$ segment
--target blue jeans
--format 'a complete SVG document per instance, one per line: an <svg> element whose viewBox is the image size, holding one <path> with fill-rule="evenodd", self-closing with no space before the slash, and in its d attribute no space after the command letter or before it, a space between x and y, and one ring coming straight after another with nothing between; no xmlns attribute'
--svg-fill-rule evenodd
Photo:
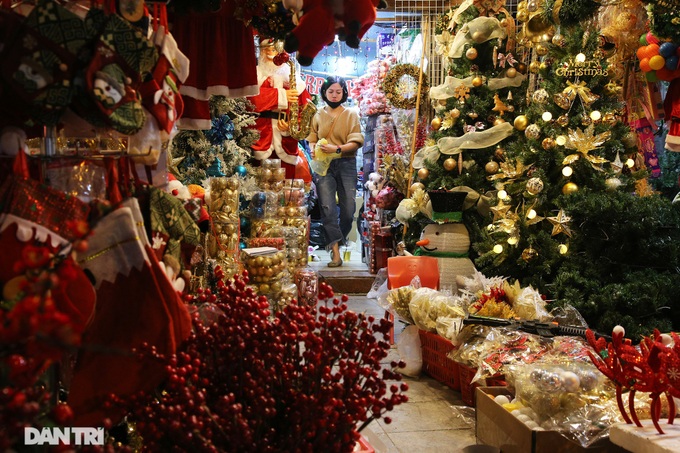
<svg viewBox="0 0 680 453"><path fill-rule="evenodd" d="M332 160L325 176L319 176L316 185L321 213L321 219L324 229L328 250L334 244L339 242L343 245L353 226L357 181L356 158L351 158L340 158Z"/></svg>

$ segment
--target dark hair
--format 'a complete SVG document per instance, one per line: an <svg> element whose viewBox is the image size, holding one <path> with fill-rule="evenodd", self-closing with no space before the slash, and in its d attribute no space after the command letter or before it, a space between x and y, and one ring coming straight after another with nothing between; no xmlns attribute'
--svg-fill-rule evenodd
<svg viewBox="0 0 680 453"><path fill-rule="evenodd" d="M344 103L348 97L348 90L346 82L344 78L337 76L328 76L322 85L320 91L321 96L324 102L328 104L328 100L326 97L326 92L329 87L337 82L340 85L343 91L343 95L342 99L339 103Z"/></svg>

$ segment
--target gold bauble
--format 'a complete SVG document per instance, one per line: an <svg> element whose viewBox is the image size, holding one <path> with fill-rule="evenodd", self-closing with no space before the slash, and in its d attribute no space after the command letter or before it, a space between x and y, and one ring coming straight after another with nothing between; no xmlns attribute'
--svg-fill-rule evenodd
<svg viewBox="0 0 680 453"><path fill-rule="evenodd" d="M565 115L560 115L556 121L558 125L562 126L560 127L565 127L567 126L569 122L569 118L567 114L563 114Z"/></svg>
<svg viewBox="0 0 680 453"><path fill-rule="evenodd" d="M499 164L495 161L488 161L485 166L485 170L487 174L494 174L498 172L499 168Z"/></svg>
<svg viewBox="0 0 680 453"><path fill-rule="evenodd" d="M441 118L439 117L434 117L431 122L431 127L436 131L440 129L442 122Z"/></svg>
<svg viewBox="0 0 680 453"><path fill-rule="evenodd" d="M227 180L227 188L232 190L236 190L238 189L240 184L238 179L234 178L230 178L228 179Z"/></svg>
<svg viewBox="0 0 680 453"><path fill-rule="evenodd" d="M428 178L429 176L429 170L426 168L420 168L417 173L418 177L420 180L424 180Z"/></svg>
<svg viewBox="0 0 680 453"><path fill-rule="evenodd" d="M411 194L415 192L415 191L419 189L421 190L425 190L425 185L419 182L416 182L412 184L410 188L410 192Z"/></svg>
<svg viewBox="0 0 680 453"><path fill-rule="evenodd" d="M637 144L638 140L637 135L633 132L632 131L627 133L622 137L622 142L626 148L632 148L637 147Z"/></svg>
<svg viewBox="0 0 680 453"><path fill-rule="evenodd" d="M475 76L472 80L471 82L474 88L475 87L479 87L483 84L483 80L481 77L477 76Z"/></svg>
<svg viewBox="0 0 680 453"><path fill-rule="evenodd" d="M449 157L443 162L443 166L446 171L451 171L455 168L457 167L457 161L451 157Z"/></svg>
<svg viewBox="0 0 680 453"><path fill-rule="evenodd" d="M472 47L468 49L467 50L465 54L466 56L469 60L473 60L476 59L478 55L478 51L473 47Z"/></svg>
<svg viewBox="0 0 680 453"><path fill-rule="evenodd" d="M537 103L542 104L543 104L547 103L550 98L550 96L546 89L541 88L541 89L536 90L532 95L532 100Z"/></svg>
<svg viewBox="0 0 680 453"><path fill-rule="evenodd" d="M535 47L535 50L538 56L544 56L548 54L548 47L542 44L537 44Z"/></svg>
<svg viewBox="0 0 680 453"><path fill-rule="evenodd" d="M471 34L471 37L474 42L478 43L482 43L488 40L489 36L489 30L477 30Z"/></svg>
<svg viewBox="0 0 680 453"><path fill-rule="evenodd" d="M602 120L605 123L611 125L615 125L618 121L615 114L611 112L608 112L603 115Z"/></svg>
<svg viewBox="0 0 680 453"><path fill-rule="evenodd" d="M560 34L555 34L551 40L553 44L554 45L558 47L562 47L566 46L567 42L566 38L564 36Z"/></svg>
<svg viewBox="0 0 680 453"><path fill-rule="evenodd" d="M534 196L541 192L544 188L544 184L542 180L538 177L534 177L529 179L526 183L526 189L529 194Z"/></svg>
<svg viewBox="0 0 680 453"><path fill-rule="evenodd" d="M497 117L499 118L494 119L493 124L495 126L497 126L501 124L506 122L503 118Z"/></svg>
<svg viewBox="0 0 680 453"><path fill-rule="evenodd" d="M526 74L527 69L527 65L524 63L518 63L516 67L517 71L518 71L523 74Z"/></svg>
<svg viewBox="0 0 680 453"><path fill-rule="evenodd" d="M563 194L566 195L572 194L578 191L579 190L578 185L572 182L568 182L563 186L562 191Z"/></svg>
<svg viewBox="0 0 680 453"><path fill-rule="evenodd" d="M511 67L506 70L506 75L508 78L512 78L516 77L517 73L517 71L515 68Z"/></svg>
<svg viewBox="0 0 680 453"><path fill-rule="evenodd" d="M525 115L519 115L514 119L513 124L516 130L522 131L525 130L528 125L529 124L528 119Z"/></svg>
<svg viewBox="0 0 680 453"><path fill-rule="evenodd" d="M549 136L542 141L542 145L543 149L548 150L552 149L555 145L555 140Z"/></svg>
<svg viewBox="0 0 680 453"><path fill-rule="evenodd" d="M550 67L549 63L545 62L541 62L539 65L539 71L545 71L549 69L550 69Z"/></svg>
<svg viewBox="0 0 680 453"><path fill-rule="evenodd" d="M532 61L529 66L529 70L530 72L535 74L539 72L540 67L540 63L537 61Z"/></svg>
<svg viewBox="0 0 680 453"><path fill-rule="evenodd" d="M581 119L581 124L586 127L590 125L593 121L591 117L586 115L583 115Z"/></svg>
<svg viewBox="0 0 680 453"><path fill-rule="evenodd" d="M540 136L541 131L540 127L536 124L532 124L528 126L527 126L525 130L524 129L525 135L526 137L531 140L537 140Z"/></svg>
<svg viewBox="0 0 680 453"><path fill-rule="evenodd" d="M447 104L447 100L445 99L441 99L438 101L441 106L446 106Z"/></svg>
<svg viewBox="0 0 680 453"><path fill-rule="evenodd" d="M522 251L522 256L521 254L522 259L526 262L528 262L532 260L538 256L538 251L532 247L530 246Z"/></svg>
<svg viewBox="0 0 680 453"><path fill-rule="evenodd" d="M455 119L459 117L460 115L460 110L456 108L455 108L449 112L449 115L453 118Z"/></svg>
<svg viewBox="0 0 680 453"><path fill-rule="evenodd" d="M499 147L496 148L494 152L494 156L496 159L501 161L504 160L505 154L505 149L499 146Z"/></svg>

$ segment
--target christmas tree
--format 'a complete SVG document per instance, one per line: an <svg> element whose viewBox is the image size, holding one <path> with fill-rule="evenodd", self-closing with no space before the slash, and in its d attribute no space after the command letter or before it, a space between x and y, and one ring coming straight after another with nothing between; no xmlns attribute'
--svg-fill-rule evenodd
<svg viewBox="0 0 680 453"><path fill-rule="evenodd" d="M624 35L638 27L639 2L630 0L616 6L618 14L610 14L606 23L598 23L592 16L599 6L593 2L560 2L561 8L531 1L518 4L518 19L524 23L520 42L530 47L528 103L523 115L514 118L514 126L524 134L506 146L499 172L491 176L499 190L492 200L494 220L489 228L476 230L479 236L473 246L479 255L475 263L484 274L509 276L538 288L558 305L571 305L577 308L592 328L607 332L620 323L632 339L657 327L663 331L680 327L680 314L674 290L679 282L680 214L667 199L652 191L647 182L649 172L638 148L638 137L629 124L629 110L623 100L622 85L635 81L630 66L611 58L610 43L624 53L630 46L623 42ZM619 27L621 34L613 36L603 35L602 30Z"/></svg>
<svg viewBox="0 0 680 453"><path fill-rule="evenodd" d="M515 22L504 6L504 1L486 2L466 2L442 15L436 25L437 52L441 57L448 74L444 83L431 89L429 95L436 114L431 122L432 131L425 145L415 155L413 161L416 182L410 187L411 198L402 203L397 217L408 225L405 240L407 248L413 250L424 225L434 220L448 222L461 220L460 213L463 208L453 207L464 199L473 200L493 189L493 182L487 179L488 173L495 173L499 166L494 156L503 155L503 144L514 134L513 121L519 110L526 82L525 65L520 64L515 54ZM433 206L434 212L430 212L426 193L437 195L445 204L453 202L448 208ZM476 223L485 223L484 218L477 216Z"/></svg>
<svg viewBox="0 0 680 453"><path fill-rule="evenodd" d="M172 141L170 169L179 180L186 185L193 184L201 185L204 180L209 177L230 176L237 173L244 177L247 171L245 165L250 155L250 147L257 139L259 134L256 129L249 127L255 124L254 118L248 112L248 101L244 98L229 99L222 96L213 96L210 101L212 124L212 128L207 131L184 130L178 133Z"/></svg>

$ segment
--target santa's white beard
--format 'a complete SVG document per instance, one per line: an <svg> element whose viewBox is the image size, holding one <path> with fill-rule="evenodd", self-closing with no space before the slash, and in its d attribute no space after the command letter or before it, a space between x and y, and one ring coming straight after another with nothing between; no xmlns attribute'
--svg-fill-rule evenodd
<svg viewBox="0 0 680 453"><path fill-rule="evenodd" d="M277 88L284 88L284 84L288 84L290 72L290 68L288 64L278 66L273 63L273 61L266 58L261 58L257 67L258 79L258 84L262 85L267 78L271 76L273 86Z"/></svg>

